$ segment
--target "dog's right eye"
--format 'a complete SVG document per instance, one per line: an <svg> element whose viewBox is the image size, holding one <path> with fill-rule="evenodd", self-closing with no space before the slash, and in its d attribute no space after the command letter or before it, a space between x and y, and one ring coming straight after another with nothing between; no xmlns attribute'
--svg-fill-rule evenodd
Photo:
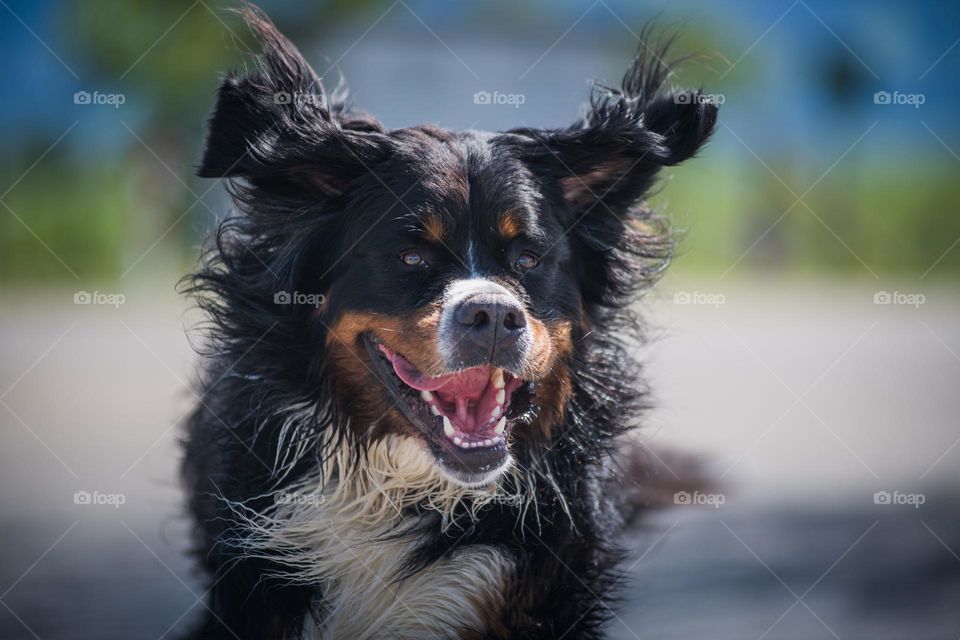
<svg viewBox="0 0 960 640"><path fill-rule="evenodd" d="M418 250L411 250L413 249L404 251L400 254L400 258L403 263L408 266L419 266L426 265L421 254Z"/></svg>

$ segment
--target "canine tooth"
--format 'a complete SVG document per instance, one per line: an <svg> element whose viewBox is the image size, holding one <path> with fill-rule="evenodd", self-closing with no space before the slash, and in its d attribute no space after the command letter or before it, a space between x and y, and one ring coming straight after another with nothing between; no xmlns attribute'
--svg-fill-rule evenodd
<svg viewBox="0 0 960 640"><path fill-rule="evenodd" d="M438 408L434 404L430 404L429 409L432 415L436 416L440 416L442 414L441 413Z"/></svg>
<svg viewBox="0 0 960 640"><path fill-rule="evenodd" d="M421 392L421 396L424 401L428 403L432 402L433 400L433 394L428 390L422 390Z"/></svg>
<svg viewBox="0 0 960 640"><path fill-rule="evenodd" d="M498 435L503 434L505 430L506 418L502 417L497 423L494 428L494 432Z"/></svg>
<svg viewBox="0 0 960 640"><path fill-rule="evenodd" d="M456 433L454 428L450 420L447 416L443 416L443 423L444 433L449 437L453 437Z"/></svg>
<svg viewBox="0 0 960 640"><path fill-rule="evenodd" d="M499 405L494 407L491 413L491 419L495 419L498 418L501 412L501 408Z"/></svg>
<svg viewBox="0 0 960 640"><path fill-rule="evenodd" d="M499 389L503 389L505 386L503 370L499 368L494 368L492 376L492 380L495 388Z"/></svg>
<svg viewBox="0 0 960 640"><path fill-rule="evenodd" d="M496 397L496 401L498 405L503 405L505 402L505 389L501 388L497 392Z"/></svg>

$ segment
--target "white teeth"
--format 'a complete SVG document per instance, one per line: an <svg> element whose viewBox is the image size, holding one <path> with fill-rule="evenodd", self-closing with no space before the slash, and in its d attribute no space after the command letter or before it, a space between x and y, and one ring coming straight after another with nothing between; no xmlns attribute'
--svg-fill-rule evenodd
<svg viewBox="0 0 960 640"><path fill-rule="evenodd" d="M484 439L483 445L487 447L492 446L493 442L494 441L490 439L486 439L485 441Z"/></svg>
<svg viewBox="0 0 960 640"><path fill-rule="evenodd" d="M496 401L498 405L503 405L505 401L505 389L501 388L497 392L496 397Z"/></svg>
<svg viewBox="0 0 960 640"><path fill-rule="evenodd" d="M464 446L464 441L462 441L462 439L458 437L454 437L453 439L454 443L458 446Z"/></svg>
<svg viewBox="0 0 960 640"><path fill-rule="evenodd" d="M433 394L428 390L422 390L421 393L421 397L425 402L429 403L433 401Z"/></svg>
<svg viewBox="0 0 960 640"><path fill-rule="evenodd" d="M442 414L439 410L435 405L431 404L430 403L429 408L429 409L432 415L436 416L440 416Z"/></svg>
<svg viewBox="0 0 960 640"><path fill-rule="evenodd" d="M499 368L494 368L492 375L492 381L495 388L500 389L504 389L505 385L504 379L503 370Z"/></svg>
<svg viewBox="0 0 960 640"><path fill-rule="evenodd" d="M501 407L499 406L495 406L492 411L491 414L491 419L495 419L500 416L501 411Z"/></svg>
<svg viewBox="0 0 960 640"><path fill-rule="evenodd" d="M502 434L504 432L506 423L506 418L504 417L499 420L494 428L494 432L498 435Z"/></svg>
<svg viewBox="0 0 960 640"><path fill-rule="evenodd" d="M447 416L443 416L443 422L444 432L447 437L453 437L455 433L455 430L450 420Z"/></svg>

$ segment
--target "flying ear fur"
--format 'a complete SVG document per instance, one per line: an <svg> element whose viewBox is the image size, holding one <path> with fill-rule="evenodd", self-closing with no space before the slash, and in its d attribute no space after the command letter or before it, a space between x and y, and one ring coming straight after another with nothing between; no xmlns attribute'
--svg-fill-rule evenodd
<svg viewBox="0 0 960 640"><path fill-rule="evenodd" d="M320 79L293 44L281 34L265 14L250 4L238 10L261 44L263 53L257 58L257 70L244 77L229 73L220 86L215 107L209 121L205 151L197 172L200 177L242 177L259 186L281 192L301 191L317 196L334 196L343 193L353 176L381 159L386 151L382 126L368 115L349 112L345 104L345 91L337 90L331 96L326 93Z"/></svg>
<svg viewBox="0 0 960 640"><path fill-rule="evenodd" d="M664 88L671 69L664 60L672 43L669 39L652 48L643 43L618 89L601 86L595 88L585 116L572 127L550 130L517 130L510 132L529 138L522 155L535 170L554 179L564 198L573 209L582 212L596 207L598 216L606 209L617 215L633 204L650 189L660 168L675 165L693 156L706 142L714 130L718 107L699 91L687 91ZM650 40L650 29L644 29L643 40Z"/></svg>

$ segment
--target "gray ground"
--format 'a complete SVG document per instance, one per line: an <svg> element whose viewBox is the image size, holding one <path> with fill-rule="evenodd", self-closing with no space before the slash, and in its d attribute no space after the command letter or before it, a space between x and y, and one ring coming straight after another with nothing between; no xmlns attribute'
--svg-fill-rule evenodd
<svg viewBox="0 0 960 640"><path fill-rule="evenodd" d="M668 277L658 297L648 301L660 339L646 353L660 407L642 437L699 453L725 484L716 495L690 497L720 506L680 507L660 513L629 544L625 598L610 629L616 638L960 638L960 464L960 362L959 299L954 289L901 285L900 290L925 292L923 306L873 305L874 292L891 286L772 281L702 282ZM186 524L178 514L176 421L189 404L192 356L182 328L190 320L165 284L131 286L121 307L73 305L73 291L4 293L0 301L0 474L0 561L0 638L167 638L199 609L200 587L183 555ZM123 505L74 504L74 493L122 494ZM893 500L924 500L921 506L874 503L876 491L890 491ZM675 304L674 292L722 304Z"/></svg>

